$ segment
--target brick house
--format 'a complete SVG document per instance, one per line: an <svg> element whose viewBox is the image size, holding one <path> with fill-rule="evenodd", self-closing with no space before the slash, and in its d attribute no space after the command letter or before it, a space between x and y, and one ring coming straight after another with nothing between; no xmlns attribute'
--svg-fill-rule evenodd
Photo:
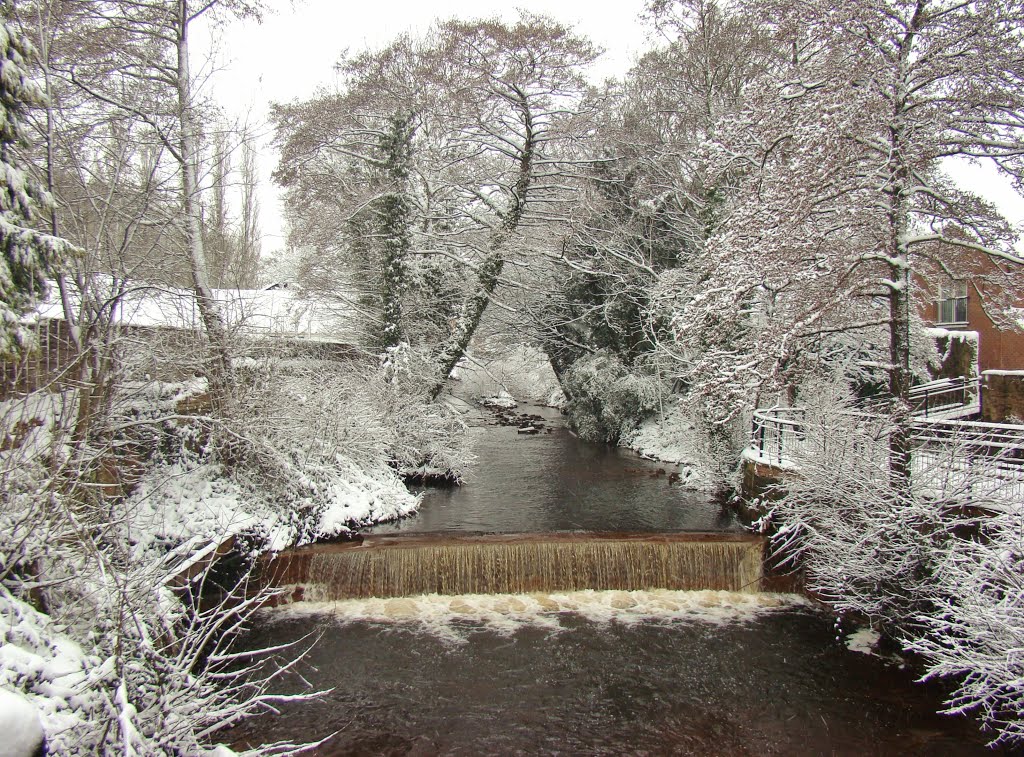
<svg viewBox="0 0 1024 757"><path fill-rule="evenodd" d="M978 370L982 377L982 417L984 421L999 422L1024 419L1024 269L1010 269L980 253L970 253L962 279L943 274L919 281L923 295L918 307L923 318L933 326L950 331L972 331L977 333L977 356ZM996 301L1012 308L1009 324L997 314ZM993 274L999 274L1004 284L995 284ZM1007 280L1013 288L1009 292L1004 288Z"/></svg>

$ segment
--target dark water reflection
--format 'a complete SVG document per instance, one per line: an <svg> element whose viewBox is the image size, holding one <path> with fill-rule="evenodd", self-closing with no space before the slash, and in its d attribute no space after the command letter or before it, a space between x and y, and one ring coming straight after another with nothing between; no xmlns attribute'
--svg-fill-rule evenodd
<svg viewBox="0 0 1024 757"><path fill-rule="evenodd" d="M492 415L480 409L470 411L477 460L465 484L459 487L420 487L425 494L421 511L412 518L366 530L371 533L462 531L504 533L556 531L612 531L645 532L731 530L739 528L731 513L709 494L686 490L668 481L676 466L646 460L627 450L579 441L568 430L560 413L551 409L520 405L520 412L542 415L553 431L532 436L519 435L515 428L497 426Z"/></svg>
<svg viewBox="0 0 1024 757"><path fill-rule="evenodd" d="M679 622L601 623L573 616L561 619L566 630L556 633L536 627L521 628L508 636L466 625L467 643L453 644L415 627L362 622L343 625L329 615L294 618L267 625L250 642L269 645L298 638L319 623L324 633L309 661L315 669L305 673L314 686L335 689L320 702L286 707L282 716L262 718L232 734L238 747L272 739L316 739L341 731L314 753L319 755L404 754L502 755L506 754L849 755L992 755L971 722L935 715L941 697L936 689L913 684L910 674L848 650L834 641L829 618L813 611L792 609L744 623Z"/></svg>

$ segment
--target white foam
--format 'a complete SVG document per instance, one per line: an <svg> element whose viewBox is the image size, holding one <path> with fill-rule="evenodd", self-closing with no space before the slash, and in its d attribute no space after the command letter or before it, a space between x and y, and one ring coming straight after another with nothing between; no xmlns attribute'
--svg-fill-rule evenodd
<svg viewBox="0 0 1024 757"><path fill-rule="evenodd" d="M272 620L313 615L330 615L340 623L368 622L415 626L441 637L457 641L463 640L467 631L481 627L508 635L525 626L536 627L553 632L565 630L561 620L568 616L582 617L591 622L629 624L694 622L725 624L751 621L766 613L810 605L809 601L797 595L788 594L703 591L648 590L644 591L586 591L558 593L475 595L426 595L402 598L377 598L321 602L313 593L309 601L270 610Z"/></svg>
<svg viewBox="0 0 1024 757"><path fill-rule="evenodd" d="M865 627L857 630L847 636L846 643L847 648L858 653L873 655L877 655L877 648L880 638L879 632L869 627Z"/></svg>

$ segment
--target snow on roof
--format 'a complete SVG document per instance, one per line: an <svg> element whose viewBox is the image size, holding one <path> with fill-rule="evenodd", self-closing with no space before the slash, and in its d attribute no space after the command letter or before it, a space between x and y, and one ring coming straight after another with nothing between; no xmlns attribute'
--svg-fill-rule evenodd
<svg viewBox="0 0 1024 757"><path fill-rule="evenodd" d="M967 330L953 330L937 327L930 327L925 329L926 335L936 338L948 338L976 343L979 341L979 335L977 331Z"/></svg>
<svg viewBox="0 0 1024 757"><path fill-rule="evenodd" d="M228 328L255 335L299 336L326 341L351 341L357 337L351 325L353 319L350 309L302 298L290 289L255 290L251 289L214 289L213 293ZM116 307L115 318L120 324L141 327L163 327L179 329L196 329L202 325L193 290L139 284L127 286ZM39 305L32 317L61 320L64 316L55 285L48 299ZM79 294L73 291L71 296L77 301Z"/></svg>

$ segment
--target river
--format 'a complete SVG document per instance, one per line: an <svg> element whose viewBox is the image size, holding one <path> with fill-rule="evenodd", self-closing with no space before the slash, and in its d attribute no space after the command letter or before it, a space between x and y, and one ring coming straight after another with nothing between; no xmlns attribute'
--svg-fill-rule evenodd
<svg viewBox="0 0 1024 757"><path fill-rule="evenodd" d="M468 431L473 437L477 459L464 485L456 487L413 487L425 492L422 509L416 517L367 529L367 533L471 531L493 533L561 531L663 532L739 530L740 526L725 504L703 493L686 490L669 481L675 466L642 458L628 450L580 441L567 429L560 413L554 409L523 405L518 412L542 417L546 426L539 435L520 435L515 427L498 425L493 414L474 407L466 407Z"/></svg>
<svg viewBox="0 0 1024 757"><path fill-rule="evenodd" d="M256 718L229 734L236 748L279 740L324 741L311 755L677 754L682 755L992 755L972 721L936 715L943 694L939 686L915 684L913 674L895 662L848 650L828 614L797 596L716 592L622 591L510 596L463 596L306 603L264 612L245 644L254 649L315 637L298 675L283 682L288 691L331 690L314 702L284 704L279 715ZM740 527L715 499L668 484L669 466L641 460L630 453L576 441L552 412L544 415L557 428L535 436L519 436L514 429L477 422L477 467L466 487L429 490L419 516L373 529L373 533L573 531L732 531Z"/></svg>

